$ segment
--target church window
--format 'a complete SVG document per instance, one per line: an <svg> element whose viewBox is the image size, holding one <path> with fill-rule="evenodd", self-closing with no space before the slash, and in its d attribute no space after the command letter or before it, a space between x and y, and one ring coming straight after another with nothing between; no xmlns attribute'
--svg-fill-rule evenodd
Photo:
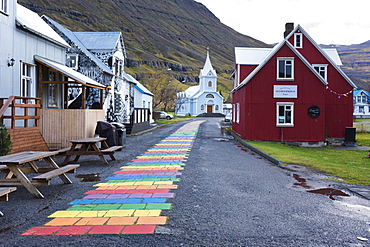
<svg viewBox="0 0 370 247"><path fill-rule="evenodd" d="M212 81L208 81L208 87L212 87Z"/></svg>
<svg viewBox="0 0 370 247"><path fill-rule="evenodd" d="M204 105L201 105L200 110L203 111L204 111Z"/></svg>
<svg viewBox="0 0 370 247"><path fill-rule="evenodd" d="M218 111L219 110L219 106L217 105L215 105L215 110Z"/></svg>
<svg viewBox="0 0 370 247"><path fill-rule="evenodd" d="M208 94L207 93L206 98L214 98L214 95L212 94Z"/></svg>

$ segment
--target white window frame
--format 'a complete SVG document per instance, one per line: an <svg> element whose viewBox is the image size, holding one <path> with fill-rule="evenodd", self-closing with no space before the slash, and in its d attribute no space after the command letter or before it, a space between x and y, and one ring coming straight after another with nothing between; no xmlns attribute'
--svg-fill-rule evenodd
<svg viewBox="0 0 370 247"><path fill-rule="evenodd" d="M302 33L295 33L294 36L294 47L297 48L303 48L303 37Z"/></svg>
<svg viewBox="0 0 370 247"><path fill-rule="evenodd" d="M236 103L236 123L239 123L240 121L240 103Z"/></svg>
<svg viewBox="0 0 370 247"><path fill-rule="evenodd" d="M277 60L277 80L280 81L294 81L294 57L278 57ZM280 68L282 64L280 63L285 63L283 64L284 68L284 76L281 77L280 74ZM287 77L287 71L290 67L291 73L291 77Z"/></svg>
<svg viewBox="0 0 370 247"><path fill-rule="evenodd" d="M9 2L8 0L0 0L0 12L3 13L8 14Z"/></svg>
<svg viewBox="0 0 370 247"><path fill-rule="evenodd" d="M213 85L212 81L208 81L208 87L212 87Z"/></svg>
<svg viewBox="0 0 370 247"><path fill-rule="evenodd" d="M75 70L79 69L78 68L78 62L79 58L78 54L69 54L67 55L68 67L69 67Z"/></svg>
<svg viewBox="0 0 370 247"><path fill-rule="evenodd" d="M326 81L327 79L327 69L328 65L326 64L313 64L312 66ZM321 74L324 73L324 76Z"/></svg>
<svg viewBox="0 0 370 247"><path fill-rule="evenodd" d="M276 126L279 127L294 127L294 102L277 102L276 105ZM287 112L290 112L290 122L287 122ZM284 107L283 111L284 115L280 115L280 107Z"/></svg>
<svg viewBox="0 0 370 247"><path fill-rule="evenodd" d="M35 83L35 65L30 64L26 63L21 63L21 79L20 92L20 96L25 97L35 97L36 95L34 83Z"/></svg>

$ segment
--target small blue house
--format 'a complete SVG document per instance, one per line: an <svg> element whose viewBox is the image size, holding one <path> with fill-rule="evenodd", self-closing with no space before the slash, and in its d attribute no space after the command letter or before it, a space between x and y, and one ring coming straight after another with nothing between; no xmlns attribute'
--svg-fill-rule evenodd
<svg viewBox="0 0 370 247"><path fill-rule="evenodd" d="M368 91L362 90L357 90L353 92L354 111L353 114L356 119L366 118L370 118L370 94Z"/></svg>

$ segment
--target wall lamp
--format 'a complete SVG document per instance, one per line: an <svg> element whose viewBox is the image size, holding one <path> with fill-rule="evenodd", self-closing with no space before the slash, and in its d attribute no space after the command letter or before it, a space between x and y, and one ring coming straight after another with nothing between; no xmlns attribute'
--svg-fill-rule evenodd
<svg viewBox="0 0 370 247"><path fill-rule="evenodd" d="M7 63L8 67L10 67L14 66L15 62L15 59L13 58L9 58Z"/></svg>

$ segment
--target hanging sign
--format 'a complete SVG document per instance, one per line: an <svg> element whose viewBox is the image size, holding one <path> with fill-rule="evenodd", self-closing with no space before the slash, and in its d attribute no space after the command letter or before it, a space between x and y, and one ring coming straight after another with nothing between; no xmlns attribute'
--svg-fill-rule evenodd
<svg viewBox="0 0 370 247"><path fill-rule="evenodd" d="M297 98L297 85L274 85L274 98Z"/></svg>

